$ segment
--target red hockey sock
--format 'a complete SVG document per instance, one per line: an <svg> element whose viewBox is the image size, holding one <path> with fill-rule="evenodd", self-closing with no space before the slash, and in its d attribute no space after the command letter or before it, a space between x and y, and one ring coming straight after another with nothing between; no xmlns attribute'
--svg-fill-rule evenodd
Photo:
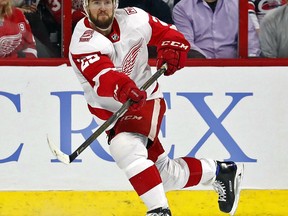
<svg viewBox="0 0 288 216"><path fill-rule="evenodd" d="M130 182L139 196L140 196L153 188L158 185L162 183L162 181L159 173L155 165L153 165L151 166L139 173L129 179Z"/></svg>
<svg viewBox="0 0 288 216"><path fill-rule="evenodd" d="M189 168L190 173L189 178L184 188L193 186L198 185L201 179L202 175L202 166L200 160L199 160L195 158L183 157L182 159L186 162Z"/></svg>

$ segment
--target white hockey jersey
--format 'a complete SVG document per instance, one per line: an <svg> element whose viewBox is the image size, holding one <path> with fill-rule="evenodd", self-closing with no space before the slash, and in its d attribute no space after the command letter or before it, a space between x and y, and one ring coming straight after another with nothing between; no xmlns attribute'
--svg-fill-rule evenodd
<svg viewBox="0 0 288 216"><path fill-rule="evenodd" d="M90 112L102 120L106 120L116 111L120 108L122 104L113 98L113 91L115 90L118 74L129 76L136 84L139 88L151 77L152 73L148 61L148 51L147 44L158 46L165 40L185 40L183 35L174 29L175 27L162 22L140 9L135 8L116 9L115 18L112 27L112 32L106 37L90 27L89 21L87 17L79 21L74 30L71 41L69 55L70 62L84 90L84 95L87 101ZM148 100L156 98L162 97L162 93L158 87L158 83L154 82L146 91Z"/></svg>

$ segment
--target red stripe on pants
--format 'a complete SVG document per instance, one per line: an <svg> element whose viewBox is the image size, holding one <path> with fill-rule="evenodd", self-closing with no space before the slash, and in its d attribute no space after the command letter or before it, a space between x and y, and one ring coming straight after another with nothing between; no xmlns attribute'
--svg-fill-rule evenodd
<svg viewBox="0 0 288 216"><path fill-rule="evenodd" d="M159 173L155 165L152 166L146 169L134 176L129 179L130 182L139 196L143 195L145 193L161 183L162 183L162 181Z"/></svg>

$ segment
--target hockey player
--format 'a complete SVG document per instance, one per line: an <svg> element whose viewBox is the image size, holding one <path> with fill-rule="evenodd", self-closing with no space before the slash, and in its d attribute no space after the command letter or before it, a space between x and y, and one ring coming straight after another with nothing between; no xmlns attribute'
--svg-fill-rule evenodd
<svg viewBox="0 0 288 216"><path fill-rule="evenodd" d="M37 56L36 45L33 34L32 34L30 26L27 20L21 10L12 6L11 0L0 0L0 58L36 58Z"/></svg>
<svg viewBox="0 0 288 216"><path fill-rule="evenodd" d="M99 123L106 120L130 98L134 103L126 113L118 119L114 125L107 132L110 152L116 163L126 175L135 190L147 207L147 216L171 216L165 191L185 188L201 184L213 184L219 195L218 199L220 210L233 215L237 208L240 189L239 185L242 178L242 169L233 162L221 162L208 159L200 159L185 157L170 160L165 152L158 137L159 130L166 107L158 82L153 84L145 91L139 89L151 75L151 70L148 64L148 56L147 45L156 45L158 50L157 69L167 62L168 68L164 75L168 76L173 74L178 70L184 67L187 53L190 48L187 40L172 26L161 21L138 8L131 8L117 9L117 0L84 0L84 8L88 16L80 21L76 26L71 40L69 58L72 66L84 90L89 109Z"/></svg>

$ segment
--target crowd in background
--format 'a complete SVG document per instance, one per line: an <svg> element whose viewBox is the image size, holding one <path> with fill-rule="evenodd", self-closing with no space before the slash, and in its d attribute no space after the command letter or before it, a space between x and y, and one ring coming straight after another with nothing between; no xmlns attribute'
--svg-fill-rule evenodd
<svg viewBox="0 0 288 216"><path fill-rule="evenodd" d="M119 0L119 8L130 7L139 7L164 22L175 25L179 31L183 34L190 43L191 49L188 55L191 58L238 58L239 8L239 0ZM0 0L0 57L37 58L54 58L61 57L61 0ZM288 57L288 9L287 0L248 0L248 57L268 57L273 58ZM72 0L72 31L77 22L85 16L82 5L82 0ZM155 51L152 46L150 49L150 57L154 57Z"/></svg>

